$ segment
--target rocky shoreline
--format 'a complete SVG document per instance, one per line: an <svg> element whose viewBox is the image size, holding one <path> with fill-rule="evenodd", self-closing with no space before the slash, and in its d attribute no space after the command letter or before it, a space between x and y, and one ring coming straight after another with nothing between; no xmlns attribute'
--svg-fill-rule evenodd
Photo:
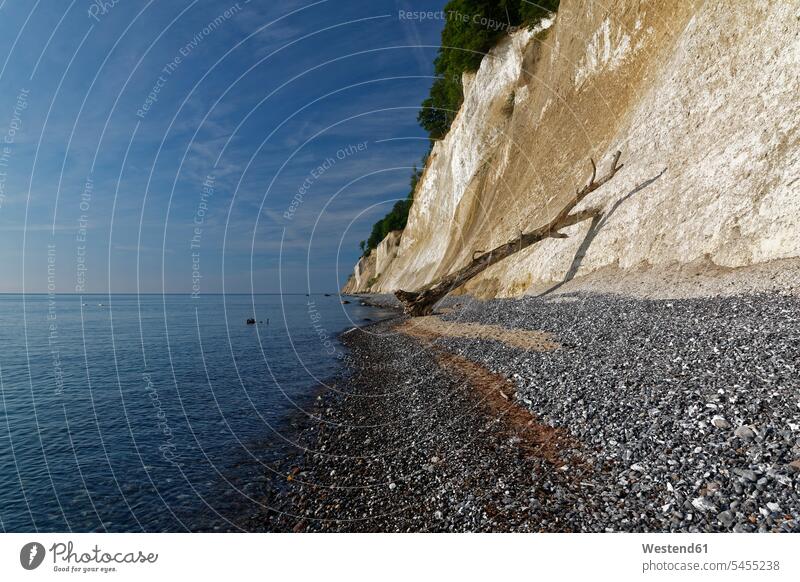
<svg viewBox="0 0 800 582"><path fill-rule="evenodd" d="M489 338L409 333L410 322L403 316L344 333L342 340L349 351L349 371L317 399L317 417L307 419L300 430L298 455L281 462L262 502L273 509L252 516L247 529L277 531L800 531L800 335L800 297L771 294L699 299L663 300L626 299L616 296L577 294L480 302L463 297L446 300L438 324L483 324L518 331L545 332L559 344L557 350L526 350Z"/></svg>

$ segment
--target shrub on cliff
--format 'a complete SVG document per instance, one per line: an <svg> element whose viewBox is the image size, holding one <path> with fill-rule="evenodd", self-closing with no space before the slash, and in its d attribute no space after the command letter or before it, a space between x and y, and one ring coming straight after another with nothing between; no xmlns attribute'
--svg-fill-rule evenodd
<svg viewBox="0 0 800 582"><path fill-rule="evenodd" d="M410 190L406 199L396 202L391 211L382 219L374 224L370 236L366 242L362 241L361 248L364 256L368 255L387 236L389 232L396 230L401 230L405 229L415 190L423 171L414 166L410 183Z"/></svg>
<svg viewBox="0 0 800 582"><path fill-rule="evenodd" d="M534 26L541 20L558 9L559 0L452 0L443 7L446 17L440 49L435 61L436 79L431 87L429 97L423 101L418 117L419 123L428 133L431 140L441 139L446 135L464 98L461 81L463 72L477 70L483 57L497 42L500 37L521 26ZM374 224L369 239L360 243L363 256L368 255L391 231L405 229L415 189L422 172L415 167L411 179L411 188L407 199L398 201L386 216Z"/></svg>
<svg viewBox="0 0 800 582"><path fill-rule="evenodd" d="M418 118L420 125L428 132L431 139L441 139L446 135L463 100L462 73L477 70L483 57L497 42L500 37L519 26L533 26L558 8L559 0L538 0L534 3L522 0L451 0L444 8L446 19L442 34L441 47L435 61L435 71L437 78L431 88L429 97L423 102Z"/></svg>
<svg viewBox="0 0 800 582"><path fill-rule="evenodd" d="M383 239L392 231L405 228L412 200L410 198L396 202L392 210L382 219L374 224L371 234L367 241L366 254L378 246Z"/></svg>

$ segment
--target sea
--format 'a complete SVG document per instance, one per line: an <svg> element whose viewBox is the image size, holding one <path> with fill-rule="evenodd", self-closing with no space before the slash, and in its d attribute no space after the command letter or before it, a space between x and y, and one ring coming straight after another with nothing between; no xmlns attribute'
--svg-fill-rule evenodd
<svg viewBox="0 0 800 582"><path fill-rule="evenodd" d="M392 312L354 302L344 304L338 295L139 295L0 295L0 530L8 532L163 532L240 530L244 512L253 511L250 479L269 472L271 464L293 448L292 425L309 412L315 398L342 372L347 353L337 338L341 331L391 316Z"/></svg>

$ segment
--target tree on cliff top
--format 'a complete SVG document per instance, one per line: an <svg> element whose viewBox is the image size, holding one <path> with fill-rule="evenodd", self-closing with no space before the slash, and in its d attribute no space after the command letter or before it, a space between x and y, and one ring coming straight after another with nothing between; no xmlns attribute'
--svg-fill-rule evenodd
<svg viewBox="0 0 800 582"><path fill-rule="evenodd" d="M442 33L441 47L435 62L436 79L431 87L429 97L425 99L418 115L418 122L428 133L431 140L442 139L449 130L455 116L463 101L462 73L477 70L483 57L497 42L499 38L520 26L533 26L558 9L560 0L452 0L444 6L446 21ZM407 199L398 201L386 216L374 224L369 239L360 247L365 257L392 231L405 229L417 183L423 172L415 167L411 179L411 188ZM427 155L423 160L423 168L426 162Z"/></svg>
<svg viewBox="0 0 800 582"><path fill-rule="evenodd" d="M392 231L404 229L408 220L408 216L413 200L413 195L423 171L414 166L410 182L410 190L406 199L396 202L391 211L382 219L374 224L369 238L361 247L363 257L367 255L380 244L381 241Z"/></svg>
<svg viewBox="0 0 800 582"><path fill-rule="evenodd" d="M534 3L524 0L451 0L444 8L446 19L441 38L441 47L435 61L435 71L437 78L431 88L429 97L423 102L418 118L420 125L427 130L431 139L441 139L446 135L463 100L462 74L466 71L476 71L484 55L497 43L498 39L514 28L521 26L531 26L558 9L559 0L538 0Z"/></svg>

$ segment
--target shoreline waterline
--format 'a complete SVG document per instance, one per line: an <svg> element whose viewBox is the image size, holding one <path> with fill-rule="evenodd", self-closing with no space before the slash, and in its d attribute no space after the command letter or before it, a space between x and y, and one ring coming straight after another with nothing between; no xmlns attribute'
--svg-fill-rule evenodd
<svg viewBox="0 0 800 582"><path fill-rule="evenodd" d="M185 294L175 296L121 294L108 301L61 295L56 296L55 320L49 316L49 295L0 295L0 325L3 410L0 426L0 465L11 467L2 478L0 511L6 531L213 531L215 526L233 529L240 505L233 498L240 495L228 481L245 485L235 464L272 462L286 442L292 410L308 406L317 381L334 375L342 363L324 352L308 316L308 300L313 298L335 343L339 332L367 318L379 319L381 310L355 303L342 305L337 294L265 296L219 295L192 301ZM246 325L254 312L262 324ZM58 338L51 342L52 324L57 324Z"/></svg>
<svg viewBox="0 0 800 582"><path fill-rule="evenodd" d="M260 531L414 532L433 531L541 531L630 532L800 531L800 459L798 381L792 365L800 355L794 339L800 331L800 298L766 294L697 299L645 300L593 294L482 301L453 297L440 312L441 323L483 325L550 333L560 346L544 351L506 344L493 337L447 335L420 337L402 331L414 321L401 317L347 334L344 340L357 362L347 381L350 394L329 394L317 407L322 421L304 433L307 451L282 470L282 494L273 500L276 511L254 518L253 529ZM763 373L774 379L765 385Z"/></svg>

